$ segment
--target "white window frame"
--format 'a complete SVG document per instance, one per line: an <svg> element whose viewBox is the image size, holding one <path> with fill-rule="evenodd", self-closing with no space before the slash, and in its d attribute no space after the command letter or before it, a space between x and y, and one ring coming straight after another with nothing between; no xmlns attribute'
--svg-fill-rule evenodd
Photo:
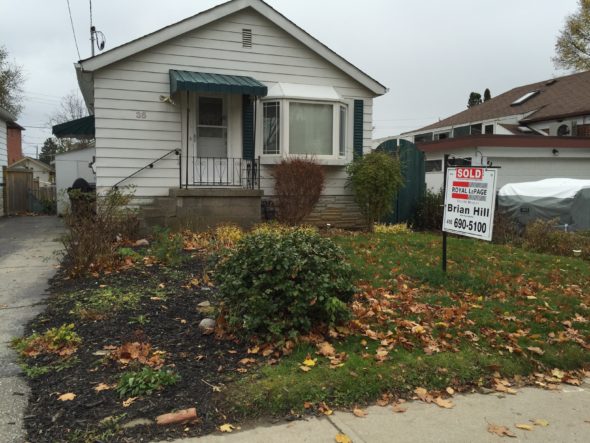
<svg viewBox="0 0 590 443"><path fill-rule="evenodd" d="M261 131L262 137L262 155L280 155L282 151L282 147L283 143L281 139L282 138L283 112L281 102L280 100L265 100L260 104L261 110L261 121L262 127ZM264 121L264 109L266 104L277 104L278 124L278 129L277 127L278 136L276 141L278 150L278 152L270 153L264 153L265 146Z"/></svg>
<svg viewBox="0 0 590 443"><path fill-rule="evenodd" d="M343 161L351 156L352 149L349 145L352 138L350 134L352 130L350 104L346 101L322 100L312 100L284 97L286 98L273 98L263 99L258 102L256 132L261 135L256 137L256 152L260 155L262 159L278 159L290 156L305 157L305 154L291 154L289 149L290 121L290 103L302 103L309 104L328 105L332 106L333 123L332 126L332 153L328 155L310 154L315 158L321 161L330 161L334 160ZM279 154L264 154L263 126L264 104L272 102L279 103ZM345 127L344 156L340 151L340 109L345 108Z"/></svg>

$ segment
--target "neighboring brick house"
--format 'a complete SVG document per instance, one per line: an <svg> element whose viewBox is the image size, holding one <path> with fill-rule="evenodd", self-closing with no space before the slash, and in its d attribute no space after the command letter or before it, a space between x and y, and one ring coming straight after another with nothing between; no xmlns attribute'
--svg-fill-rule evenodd
<svg viewBox="0 0 590 443"><path fill-rule="evenodd" d="M7 143L8 165L9 166L23 158L22 145L22 131L25 129L16 122L7 122Z"/></svg>
<svg viewBox="0 0 590 443"><path fill-rule="evenodd" d="M426 155L426 181L429 188L437 190L443 185L442 163L444 154L454 155L474 164L481 164L482 159L501 167L498 177L500 186L506 183L532 181L547 178L571 178L590 179L590 71L587 71L517 87L487 101L425 127L392 138L402 138L415 143ZM386 139L374 141L375 147Z"/></svg>

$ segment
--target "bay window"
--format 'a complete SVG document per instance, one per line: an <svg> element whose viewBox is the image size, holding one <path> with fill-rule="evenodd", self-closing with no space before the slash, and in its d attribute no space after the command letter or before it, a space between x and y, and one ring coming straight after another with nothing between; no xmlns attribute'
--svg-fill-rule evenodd
<svg viewBox="0 0 590 443"><path fill-rule="evenodd" d="M294 99L264 100L261 107L262 133L262 155L300 155L317 156L321 158L341 158L346 156L348 123L348 107L340 102L305 101Z"/></svg>
<svg viewBox="0 0 590 443"><path fill-rule="evenodd" d="M305 103L297 102L289 102L289 154L318 155L332 155L333 151L333 106L326 104Z"/></svg>

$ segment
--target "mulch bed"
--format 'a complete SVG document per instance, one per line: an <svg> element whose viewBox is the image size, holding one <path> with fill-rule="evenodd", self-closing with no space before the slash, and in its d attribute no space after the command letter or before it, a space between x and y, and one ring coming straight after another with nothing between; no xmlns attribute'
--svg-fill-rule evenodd
<svg viewBox="0 0 590 443"><path fill-rule="evenodd" d="M247 345L234 340L218 339L213 335L203 335L198 328L199 323L206 315L199 313L197 304L214 298L215 289L202 285L192 286L188 284L193 278L202 278L202 266L197 258L191 258L179 267L171 269L155 264L151 266L138 265L123 271L93 278L69 279L62 272L52 280L47 310L28 325L27 335L34 331L43 332L49 328L72 323L83 341L74 356L78 360L72 367L50 372L29 380L32 392L25 420L29 440L36 442L75 441L110 441L127 442L156 441L211 433L222 423L233 423L231 416L224 415L216 406L222 394L214 392L213 386L223 386L239 376L240 359L253 356L247 354ZM118 362L101 354L105 346L119 346L127 342L147 342L156 350L165 351L165 369L172 368L182 378L176 384L139 398L126 408L114 388L97 392L93 388L100 383L116 384L121 374L127 369ZM98 288L102 286L142 292L141 302L135 308L109 314L101 321L82 320L71 313L76 300L65 295L90 288ZM114 436L100 434L106 430L99 423L107 417L121 418L117 424L122 425L136 419L154 420L158 415L192 407L196 407L198 418L196 423L164 426L150 425L118 430ZM64 393L76 393L74 401L59 401L58 396ZM27 360L32 364L46 364L48 357L39 356ZM140 314L150 321L144 324L129 323Z"/></svg>

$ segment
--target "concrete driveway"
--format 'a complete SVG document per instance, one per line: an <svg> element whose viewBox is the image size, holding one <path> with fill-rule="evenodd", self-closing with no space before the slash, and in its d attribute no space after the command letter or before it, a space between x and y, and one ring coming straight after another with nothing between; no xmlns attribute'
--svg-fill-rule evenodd
<svg viewBox="0 0 590 443"><path fill-rule="evenodd" d="M42 304L48 284L47 282L55 273L58 260L56 253L61 247L59 239L64 232L61 220L54 216L40 216L36 217L22 217L0 218L0 438L4 443L24 442L23 417L29 391L26 381L20 375L20 369L16 363L16 356L8 346L12 338L22 334L25 324L44 309Z"/></svg>

